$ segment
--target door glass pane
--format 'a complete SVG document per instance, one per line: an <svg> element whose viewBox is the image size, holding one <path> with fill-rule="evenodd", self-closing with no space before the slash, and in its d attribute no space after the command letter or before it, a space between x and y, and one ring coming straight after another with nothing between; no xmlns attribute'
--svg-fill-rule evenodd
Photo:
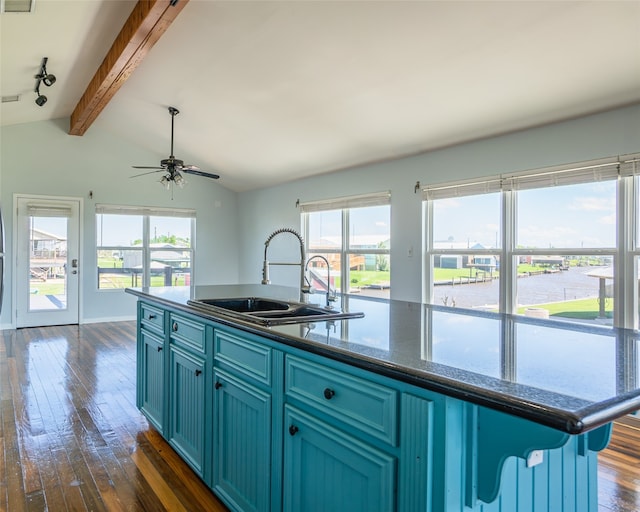
<svg viewBox="0 0 640 512"><path fill-rule="evenodd" d="M517 243L519 247L532 248L600 248L616 246L616 181L599 182L519 191L517 198Z"/></svg>
<svg viewBox="0 0 640 512"><path fill-rule="evenodd" d="M29 216L29 223L29 274L29 310L62 310L67 309L67 281L66 277L67 257L67 217L45 217Z"/></svg>

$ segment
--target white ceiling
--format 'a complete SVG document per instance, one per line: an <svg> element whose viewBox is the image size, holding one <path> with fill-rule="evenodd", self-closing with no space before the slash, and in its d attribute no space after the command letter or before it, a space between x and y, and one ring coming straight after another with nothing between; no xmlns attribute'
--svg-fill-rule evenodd
<svg viewBox="0 0 640 512"><path fill-rule="evenodd" d="M640 101L640 1L288 1L237 1L191 0L92 126L116 132L140 146L157 153L158 162L130 162L139 165L155 165L169 154L170 117L165 107L173 105L182 111L176 119L175 153L180 159L221 175L220 184L241 191L436 148L583 115ZM21 102L1 104L2 126L69 116L135 4L132 0L37 0L34 14L1 14L1 95L22 94ZM50 98L44 107L35 106L34 81L42 56L49 57L48 71L58 77L57 83L41 91ZM123 176L132 171L123 165Z"/></svg>

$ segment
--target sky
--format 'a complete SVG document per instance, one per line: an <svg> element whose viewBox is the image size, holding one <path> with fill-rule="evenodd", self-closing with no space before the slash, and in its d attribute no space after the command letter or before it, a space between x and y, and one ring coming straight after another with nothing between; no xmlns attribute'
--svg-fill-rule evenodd
<svg viewBox="0 0 640 512"><path fill-rule="evenodd" d="M522 247L537 248L592 248L615 247L616 243L615 207L616 201L616 180L592 183L527 190L517 192L517 245ZM477 242L490 247L495 247L500 234L500 193L436 200L434 207L434 241Z"/></svg>

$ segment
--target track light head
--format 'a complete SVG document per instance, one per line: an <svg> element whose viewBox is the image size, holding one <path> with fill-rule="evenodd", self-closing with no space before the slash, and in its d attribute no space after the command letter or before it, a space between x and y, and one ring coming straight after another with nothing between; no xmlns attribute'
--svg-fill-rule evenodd
<svg viewBox="0 0 640 512"><path fill-rule="evenodd" d="M47 101L47 96L41 95L39 90L41 82L48 87L52 86L56 81L55 75L47 73L46 66L48 59L47 57L43 57L41 65L39 74L35 75L36 82L34 91L37 95L35 102L40 107L44 106Z"/></svg>
<svg viewBox="0 0 640 512"><path fill-rule="evenodd" d="M56 81L56 76L52 74L48 74L42 77L42 81L45 85L49 87L53 85Z"/></svg>

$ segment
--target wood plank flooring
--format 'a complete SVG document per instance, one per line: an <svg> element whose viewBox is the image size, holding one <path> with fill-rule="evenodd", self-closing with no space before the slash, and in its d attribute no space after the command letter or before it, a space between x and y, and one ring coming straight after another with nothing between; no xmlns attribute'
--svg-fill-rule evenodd
<svg viewBox="0 0 640 512"><path fill-rule="evenodd" d="M135 407L135 325L132 321L75 326L33 328L0 332L0 511L17 512L66 511L194 511L221 512L227 510L149 424ZM599 469L599 512L640 512L640 428L616 424L610 447L601 453Z"/></svg>
<svg viewBox="0 0 640 512"><path fill-rule="evenodd" d="M121 322L89 325L22 329L0 332L0 511L18 512L27 511L213 511L227 510L141 415L135 405L135 322Z"/></svg>

